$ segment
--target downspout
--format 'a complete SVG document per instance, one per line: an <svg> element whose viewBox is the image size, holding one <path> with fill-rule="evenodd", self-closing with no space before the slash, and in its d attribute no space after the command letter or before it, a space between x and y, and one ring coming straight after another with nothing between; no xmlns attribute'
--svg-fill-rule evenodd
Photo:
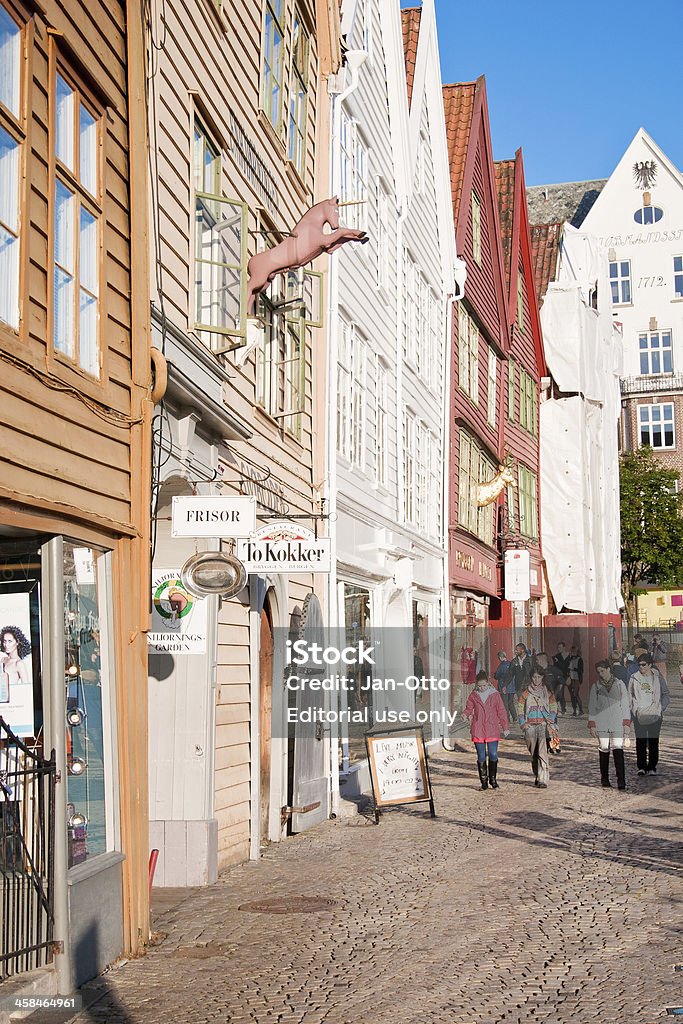
<svg viewBox="0 0 683 1024"><path fill-rule="evenodd" d="M338 338L339 274L337 259L330 259L327 319L328 323L327 395L326 454L327 470L325 477L324 493L329 516L329 532L331 555L331 569L327 583L327 610L328 628L335 630L343 626L337 593L337 471L336 462L337 440L336 431ZM343 70L328 79L328 87L331 97L331 122L330 159L332 194L337 196L340 186L339 142L341 131L341 104L357 89L360 69L367 56L364 50L346 52L346 66L349 72L347 86L339 91L334 91L342 78ZM329 803L331 816L338 816L340 807L338 744L339 740L339 723L333 721L330 726L329 761ZM339 700L345 696L342 691Z"/></svg>

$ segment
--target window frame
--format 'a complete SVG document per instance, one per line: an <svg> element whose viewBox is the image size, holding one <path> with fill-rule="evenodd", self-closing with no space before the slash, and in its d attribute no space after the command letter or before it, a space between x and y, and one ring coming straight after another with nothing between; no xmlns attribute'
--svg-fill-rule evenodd
<svg viewBox="0 0 683 1024"><path fill-rule="evenodd" d="M662 376L673 374L673 330L668 329L647 330L638 332L639 375L643 377ZM652 368L654 359L658 356L662 368L656 371ZM664 370L665 357L668 353L670 368ZM652 341L656 337L659 343L657 346L653 346ZM668 345L664 345L663 340L668 335ZM643 340L647 340L647 348L642 347ZM643 370L644 360L647 366L648 370Z"/></svg>
<svg viewBox="0 0 683 1024"><path fill-rule="evenodd" d="M389 368L380 355L376 355L375 368L374 394L375 464L375 482L377 486L386 488L388 484L388 448L389 426L389 388L390 372Z"/></svg>
<svg viewBox="0 0 683 1024"><path fill-rule="evenodd" d="M12 305L16 314L16 323L0 319L0 331L9 332L13 338L25 339L26 329L24 312L25 304L28 233L24 228L28 223L27 198L29 183L26 171L28 126L28 97L32 73L32 49L33 21L27 22L11 4L2 3L3 9L10 20L16 24L19 33L17 70L18 82L18 108L16 112L0 102L0 126L17 145L16 190L16 231L10 224L0 221L0 226L15 239L17 245L16 296L10 296L8 286L8 310Z"/></svg>
<svg viewBox="0 0 683 1024"><path fill-rule="evenodd" d="M515 422L515 361L511 359L508 361L507 402L507 417L510 422Z"/></svg>
<svg viewBox="0 0 683 1024"><path fill-rule="evenodd" d="M285 23L287 0L265 0L263 7L263 19L260 64L259 106L266 119L278 136L282 137L283 127L283 113L285 90ZM273 121L272 112L272 87L268 93L267 102L267 85L272 74L272 68L266 63L267 43L270 41L270 49L272 54L273 43L269 40L269 17L272 18L272 24L278 32L280 38L279 69L279 79L276 75L274 80L278 85L278 100L277 119ZM280 11L279 15L274 12L279 3Z"/></svg>
<svg viewBox="0 0 683 1024"><path fill-rule="evenodd" d="M537 436L537 425L538 419L537 414L538 398L535 380L526 370L520 367L519 377L520 375L520 426L533 436Z"/></svg>
<svg viewBox="0 0 683 1024"><path fill-rule="evenodd" d="M375 190L377 219L376 254L377 263L376 267L377 277L377 287L389 295L389 259L390 255L389 236L389 196L385 188L381 177L377 176L375 180L376 192Z"/></svg>
<svg viewBox="0 0 683 1024"><path fill-rule="evenodd" d="M49 87L49 161L48 306L47 329L49 361L77 374L79 378L98 388L107 382L107 347L104 343L105 303L106 278L104 237L106 222L104 207L105 127L105 109L59 49L52 36L50 50ZM73 226L73 354L58 349L55 344L56 312L55 272L58 267L56 247L57 182L72 194L74 202ZM59 75L73 93L73 168L69 167L57 154L57 79ZM83 289L97 299L97 325L95 339L98 371L95 375L81 363L80 300ZM81 251L80 227L82 209L95 220L97 234L96 253L97 294L82 285L80 261ZM96 133L95 156L96 189L93 193L81 180L80 151L80 113L82 106L93 119Z"/></svg>
<svg viewBox="0 0 683 1024"><path fill-rule="evenodd" d="M520 333L524 331L524 298L523 275L520 270L518 271L517 282L517 326Z"/></svg>
<svg viewBox="0 0 683 1024"><path fill-rule="evenodd" d="M488 346L487 390L487 423L494 429L496 425L497 399L497 380L498 358L493 348Z"/></svg>
<svg viewBox="0 0 683 1024"><path fill-rule="evenodd" d="M532 539L538 539L538 479L536 474L524 464L520 463L517 470L519 503L519 531L522 536ZM527 527L527 517L531 522Z"/></svg>
<svg viewBox="0 0 683 1024"><path fill-rule="evenodd" d="M302 434L302 422L306 409L306 356L308 341L307 326L303 309L279 308L279 304L262 295L261 300L264 328L260 335L255 354L256 369L255 398L257 406L281 425L281 429L300 441ZM295 340L297 347L290 356L290 345ZM298 405L292 403L291 399L295 394L298 398Z"/></svg>
<svg viewBox="0 0 683 1024"><path fill-rule="evenodd" d="M613 306L624 306L633 304L633 293L631 259L625 260L619 259L617 260L610 260L608 268L611 293ZM628 286L628 298L624 298L624 286ZM623 266L627 266L627 274L623 273ZM616 268L616 275L612 274L612 267ZM614 298L615 290L615 285L618 298Z"/></svg>
<svg viewBox="0 0 683 1024"><path fill-rule="evenodd" d="M482 265L482 248L481 225L481 202L476 193L472 190L471 197L472 242L473 258L480 268Z"/></svg>
<svg viewBox="0 0 683 1024"><path fill-rule="evenodd" d="M370 347L365 338L359 333L356 323L342 314L339 318L339 338L342 343L338 344L337 361L337 456L343 458L350 468L365 472L367 468L368 426L368 363L371 357ZM342 380L346 388L345 395L341 386ZM339 429L341 423L343 430Z"/></svg>
<svg viewBox="0 0 683 1024"><path fill-rule="evenodd" d="M289 99L287 151L288 159L301 179L305 178L306 171L309 82L311 43L311 35L307 28L299 8L295 6L292 17L292 34L289 80ZM296 61L295 37L297 24L305 39L303 67L299 68ZM292 146L298 140L299 146ZM303 98L299 107L301 96Z"/></svg>
<svg viewBox="0 0 683 1024"><path fill-rule="evenodd" d="M637 418L638 447L650 447L654 451L672 451L676 449L675 402L662 402L660 403L644 403L637 406L638 413ZM671 423L672 444L665 444L657 445L653 444L654 421L650 412L655 409L660 409L659 423L662 440L665 436L665 427L667 423ZM644 426L648 429L649 440L644 444L642 439ZM671 408L671 418L667 418L664 412L667 408ZM647 423L643 422L643 413L648 410Z"/></svg>
<svg viewBox="0 0 683 1024"><path fill-rule="evenodd" d="M339 144L340 178L339 196L340 202L356 202L356 205L351 205L345 208L343 220L344 226L366 231L368 230L368 203L370 183L369 170L369 148L359 128L359 122L342 106L340 112L340 135Z"/></svg>
<svg viewBox="0 0 683 1024"><path fill-rule="evenodd" d="M478 326L473 318L461 303L459 307L458 332L458 347L459 373L458 386L470 399L474 404L478 406L479 396L479 345L480 335ZM465 345L461 343L465 338Z"/></svg>
<svg viewBox="0 0 683 1024"><path fill-rule="evenodd" d="M679 255L674 254L673 257L674 265L673 269L674 285L674 293L675 299L679 299L683 300L683 254ZM676 268L676 261L680 261L680 267Z"/></svg>

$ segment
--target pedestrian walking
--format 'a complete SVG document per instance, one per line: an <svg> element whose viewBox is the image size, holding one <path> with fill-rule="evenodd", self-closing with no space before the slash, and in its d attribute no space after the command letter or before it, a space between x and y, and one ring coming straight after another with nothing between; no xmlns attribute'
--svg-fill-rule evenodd
<svg viewBox="0 0 683 1024"><path fill-rule="evenodd" d="M570 651L569 674L569 690L573 713L573 718L583 714L583 707L580 694L584 673L584 665L579 646L572 646Z"/></svg>
<svg viewBox="0 0 683 1024"><path fill-rule="evenodd" d="M667 649L659 634L655 633L652 639L652 658L654 666L659 672L663 679L667 680Z"/></svg>
<svg viewBox="0 0 683 1024"><path fill-rule="evenodd" d="M536 655L534 664L540 668L544 674L544 679L546 687L555 698L560 709L564 712L566 705L564 695L564 690L566 682L562 669L555 664L550 664L547 652L540 652ZM551 748L551 753L555 752Z"/></svg>
<svg viewBox="0 0 683 1024"><path fill-rule="evenodd" d="M510 672L510 668L511 662L507 659L506 652L501 650L498 653L499 664L494 674L499 690L508 714L508 718L510 723L516 720L515 693L515 681Z"/></svg>
<svg viewBox="0 0 683 1024"><path fill-rule="evenodd" d="M611 666L614 677L627 684L628 677L624 662L626 657L617 649L611 650L610 658Z"/></svg>
<svg viewBox="0 0 683 1024"><path fill-rule="evenodd" d="M624 751L625 740L630 736L631 717L630 702L626 684L616 677L609 660L605 659L596 663L597 680L591 688L589 695L588 727L591 736L598 739L601 782L603 787L610 787L609 773L610 749L614 761L618 790L626 790Z"/></svg>
<svg viewBox="0 0 683 1024"><path fill-rule="evenodd" d="M632 716L636 737L636 754L638 775L656 775L659 758L659 740L663 715L670 701L670 695L666 681L652 664L652 657L644 652L638 658L638 670L631 677L629 683L629 694Z"/></svg>
<svg viewBox="0 0 683 1024"><path fill-rule="evenodd" d="M488 674L484 669L477 672L475 689L470 692L463 714L471 725L471 736L477 752L477 767L482 790L488 789L489 782L492 789L497 789L498 747L501 735L509 736L507 712L500 693L491 685Z"/></svg>
<svg viewBox="0 0 683 1024"><path fill-rule="evenodd" d="M549 762L546 729L550 730L551 738L559 737L557 729L557 702L545 683L545 672L537 666L532 671L530 683L520 696L518 704L518 718L531 758L531 765L535 780L535 787L546 789L549 781Z"/></svg>
<svg viewBox="0 0 683 1024"><path fill-rule="evenodd" d="M527 687L529 682L533 663L525 645L520 642L515 646L515 655L510 665L509 671L509 675L514 684L514 691L517 696Z"/></svg>
<svg viewBox="0 0 683 1024"><path fill-rule="evenodd" d="M559 704L561 715L566 715L566 704L564 692L566 684L568 686L570 666L570 655L564 642L560 641L557 645L557 651L553 658L553 665L560 671L562 678L562 683L557 685L555 696Z"/></svg>

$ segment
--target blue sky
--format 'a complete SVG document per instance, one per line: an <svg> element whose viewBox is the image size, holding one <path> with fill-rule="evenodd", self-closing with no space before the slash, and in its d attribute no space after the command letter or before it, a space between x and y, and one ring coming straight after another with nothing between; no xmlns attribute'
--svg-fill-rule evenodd
<svg viewBox="0 0 683 1024"><path fill-rule="evenodd" d="M632 0L591 0L567 0L563 3L498 0L436 0L443 82L470 81L485 74L495 159L511 158L520 145L523 150L527 185L608 177L639 127L643 126L679 169L683 170L683 12L681 0L656 0L649 4Z"/></svg>

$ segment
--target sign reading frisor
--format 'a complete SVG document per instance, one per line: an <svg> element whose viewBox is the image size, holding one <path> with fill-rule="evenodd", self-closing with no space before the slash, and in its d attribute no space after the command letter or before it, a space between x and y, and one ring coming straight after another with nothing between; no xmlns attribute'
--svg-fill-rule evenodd
<svg viewBox="0 0 683 1024"><path fill-rule="evenodd" d="M329 573L331 568L330 540L326 538L316 538L313 532L290 521L279 521L263 527L247 540L239 540L237 546L237 556L243 563L249 573L280 573L285 574L308 573Z"/></svg>
<svg viewBox="0 0 683 1024"><path fill-rule="evenodd" d="M225 537L242 538L250 536L256 528L256 498L252 496L194 496L174 496L172 503L172 537Z"/></svg>

